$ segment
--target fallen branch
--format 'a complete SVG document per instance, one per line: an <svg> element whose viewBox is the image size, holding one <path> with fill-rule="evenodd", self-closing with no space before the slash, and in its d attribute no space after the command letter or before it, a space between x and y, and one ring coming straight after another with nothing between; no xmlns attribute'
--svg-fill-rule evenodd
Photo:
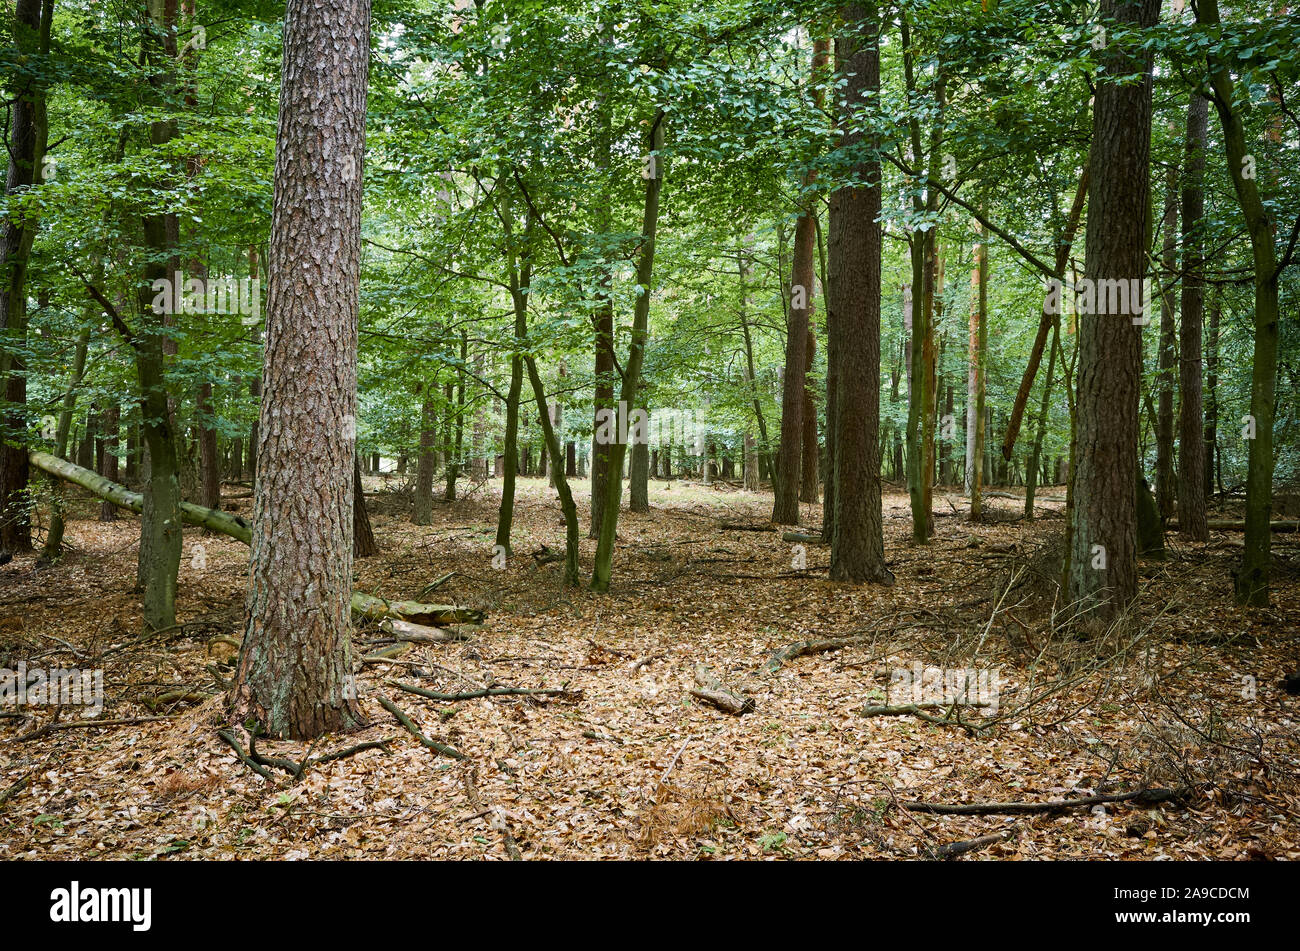
<svg viewBox="0 0 1300 951"><path fill-rule="evenodd" d="M0 792L0 808L2 808L9 800L26 786L31 777L32 773L29 773L21 777L2 792Z"/></svg>
<svg viewBox="0 0 1300 951"><path fill-rule="evenodd" d="M1016 802L957 804L914 802L905 802L900 804L909 811L935 814L962 815L1018 814L1049 813L1074 808L1089 807L1095 805L1127 802L1144 805L1185 798L1191 791L1189 787L1144 789L1129 793L1093 796L1044 802Z"/></svg>
<svg viewBox="0 0 1300 951"><path fill-rule="evenodd" d="M926 712L927 709L945 709L954 710L959 704L923 703L893 706L881 705L865 706L859 714L866 717L879 716L913 716L935 725L960 727L970 733L976 732L981 726L948 717L937 717ZM972 702L965 705L976 706L985 705L978 702Z"/></svg>
<svg viewBox="0 0 1300 951"><path fill-rule="evenodd" d="M970 839L956 841L939 846L932 850L935 857L941 860L948 860L967 853L979 850L1004 840L1010 836L1015 830L1007 829L998 832Z"/></svg>
<svg viewBox="0 0 1300 951"><path fill-rule="evenodd" d="M766 672L774 673L787 662L798 657L828 652L848 646L869 642L875 640L875 635L857 635L852 636L795 642L775 652L765 667Z"/></svg>
<svg viewBox="0 0 1300 951"><path fill-rule="evenodd" d="M173 719L168 716L146 716L144 717L82 720L50 723L44 726L15 738L11 742L17 743L30 741L53 732L63 730L140 724Z"/></svg>
<svg viewBox="0 0 1300 951"><path fill-rule="evenodd" d="M559 688L488 687L473 691L451 694L438 692L387 678L384 682L398 688L429 699L444 701L457 701L510 695L557 697L576 701L582 699L582 691Z"/></svg>
<svg viewBox="0 0 1300 951"><path fill-rule="evenodd" d="M467 759L466 755L450 747L437 742L427 737L418 729L410 718L401 708L384 696L380 695L377 698L381 705L409 732L426 748L446 756L459 760Z"/></svg>
<svg viewBox="0 0 1300 951"><path fill-rule="evenodd" d="M691 696L703 700L732 715L741 716L754 710L756 705L753 700L739 693L727 689L705 665L697 664L694 669L694 676L698 686L689 690Z"/></svg>
<svg viewBox="0 0 1300 951"><path fill-rule="evenodd" d="M169 691L155 697L144 697L140 701L152 711L156 711L159 707L169 704L183 702L202 702L215 695L196 690L179 689Z"/></svg>
<svg viewBox="0 0 1300 951"><path fill-rule="evenodd" d="M483 612L451 605L435 605L409 601L391 601L354 591L351 601L352 612L377 619L389 617L431 624L471 622L476 623L483 619ZM44 452L30 452L29 457L30 464L47 473L78 485L110 503L137 513L143 512L143 496L88 470ZM234 538L246 544L251 544L251 524L244 519L226 512L182 502L180 506L182 521Z"/></svg>

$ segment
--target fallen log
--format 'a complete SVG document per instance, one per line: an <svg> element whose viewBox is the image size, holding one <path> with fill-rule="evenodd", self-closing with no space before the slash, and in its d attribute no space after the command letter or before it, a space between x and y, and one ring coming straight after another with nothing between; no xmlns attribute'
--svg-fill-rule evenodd
<svg viewBox="0 0 1300 951"><path fill-rule="evenodd" d="M451 605L434 605L411 601L391 601L354 591L351 602L352 611L363 616L379 619L390 617L428 624L477 623L483 619L483 612ZM33 451L29 455L30 464L45 472L80 486L100 498L139 514L143 512L143 496L88 470L47 453ZM183 502L180 505L182 521L234 538L246 544L251 544L251 523L237 515Z"/></svg>
<svg viewBox="0 0 1300 951"><path fill-rule="evenodd" d="M782 541L795 543L816 544L822 544L822 537L820 533L804 533L791 531L782 533Z"/></svg>
<svg viewBox="0 0 1300 951"><path fill-rule="evenodd" d="M570 700L581 700L583 695L581 690L574 689L552 688L491 687L454 694L434 691L391 679L384 682L427 699L447 702L505 696L553 697Z"/></svg>
<svg viewBox="0 0 1300 951"><path fill-rule="evenodd" d="M741 716L756 709L753 700L737 692L729 690L714 676L707 666L698 663L694 669L694 676L698 686L689 690L691 696L703 700L732 715Z"/></svg>
<svg viewBox="0 0 1300 951"><path fill-rule="evenodd" d="M395 618L386 618L380 625L380 630L392 636L397 640L418 643L443 643L470 640L470 634L461 629L443 629L419 624Z"/></svg>

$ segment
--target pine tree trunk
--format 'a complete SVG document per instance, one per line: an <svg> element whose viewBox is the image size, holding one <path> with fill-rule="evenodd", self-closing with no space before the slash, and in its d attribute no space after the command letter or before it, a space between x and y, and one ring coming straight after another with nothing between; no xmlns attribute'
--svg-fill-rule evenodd
<svg viewBox="0 0 1300 951"><path fill-rule="evenodd" d="M1128 608L1137 592L1137 541L1136 504L1139 390L1141 382L1140 333L1131 315L1102 313L1079 317L1074 487L1067 599L1082 614L1103 623ZM1090 186L1086 241L1085 277L1095 283L1100 280L1140 281L1145 274L1149 189L1148 184L1152 85L1150 52L1132 56L1113 43L1104 54L1107 76L1143 75L1136 84L1103 78L1097 83L1090 162ZM1150 26L1158 16L1160 0L1101 0L1101 19Z"/></svg>
<svg viewBox="0 0 1300 951"><path fill-rule="evenodd" d="M349 638L357 459L355 442L357 337L363 161L370 24L370 0L339 0L327 6L307 0L289 0L284 19L284 49L275 170L264 381L246 630L233 687L233 718L240 723L253 719L269 737L306 739L355 726L361 719L351 673Z"/></svg>
<svg viewBox="0 0 1300 951"><path fill-rule="evenodd" d="M839 188L831 197L828 266L833 331L838 337L838 391L836 403L835 521L831 547L831 579L854 582L889 582L893 578L884 563L879 431L881 267L882 246L880 164L871 156L854 170L864 186ZM843 93L841 129L853 129L857 110L879 94L879 13L875 2L847 4L840 8L844 22L856 32L836 40L837 62L849 74ZM844 131L840 143L850 149L862 140L861 131Z"/></svg>

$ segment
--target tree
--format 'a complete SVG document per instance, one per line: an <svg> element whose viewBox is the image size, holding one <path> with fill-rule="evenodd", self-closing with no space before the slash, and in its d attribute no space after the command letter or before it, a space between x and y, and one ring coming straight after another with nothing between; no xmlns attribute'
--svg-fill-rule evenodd
<svg viewBox="0 0 1300 951"><path fill-rule="evenodd" d="M635 407L645 353L662 185L668 163L662 153L665 139L666 114L660 110L651 121L646 142L650 173L646 176L645 198L640 247L636 270L637 299L635 303L629 356L624 369L620 403L628 407ZM598 592L608 591L612 570L612 563L622 485L621 475L627 446L622 440L615 440L609 446L609 471L605 494L605 504L593 569L591 589Z"/></svg>
<svg viewBox="0 0 1300 951"><path fill-rule="evenodd" d="M778 524L798 524L804 450L803 426L811 425L815 432L815 420L805 421L806 387L809 353L809 340L814 298L814 261L816 221L816 207L810 195L803 198L795 229L788 310L782 404L781 436L773 481L774 499L772 521ZM823 71L829 56L829 44L819 39L814 45L812 70L815 77ZM809 169L803 179L804 189L810 193L816 174Z"/></svg>
<svg viewBox="0 0 1300 951"><path fill-rule="evenodd" d="M1079 358L1068 584L1067 600L1087 619L1106 622L1127 609L1137 592L1137 528L1136 517L1138 414L1141 368L1139 331L1132 301L1118 312L1080 314L1078 337ZM1133 53L1131 37L1112 37L1101 57L1104 72L1099 74L1094 105L1084 278L1095 288L1098 281L1140 282L1145 272L1149 189L1148 184L1152 84L1150 53ZM1158 14L1160 0L1102 0L1101 18L1116 29L1152 26Z"/></svg>
<svg viewBox="0 0 1300 951"><path fill-rule="evenodd" d="M269 270L270 282L249 591L244 639L232 690L235 719L255 722L267 735L303 739L352 726L361 720L351 682L349 649L354 485L358 292L360 272L360 225L370 22L370 0L343 0L325 7L306 0L289 0L286 12Z"/></svg>
<svg viewBox="0 0 1300 951"><path fill-rule="evenodd" d="M1202 228L1209 100L1198 92L1192 92L1189 101L1186 125L1185 154L1181 195L1183 262L1179 340L1179 389L1181 395L1179 417L1178 511L1180 533L1195 541L1208 541L1205 483L1206 473L1206 445L1203 435L1202 387L1203 285L1201 272L1204 266Z"/></svg>
<svg viewBox="0 0 1300 951"><path fill-rule="evenodd" d="M31 551L32 541L26 494L29 470L25 443L26 373L22 357L27 335L27 270L35 235L35 217L17 202L18 211L11 210L0 222L0 343L0 400L8 405L0 418L0 564L17 552ZM14 101L9 114L8 157L5 194L12 202L36 183L46 146L48 123L41 58L49 54L53 0L17 0L14 10L14 38L22 62L37 62L39 67L16 72L8 85Z"/></svg>
<svg viewBox="0 0 1300 951"><path fill-rule="evenodd" d="M860 130L866 108L876 109L880 88L878 7L871 3L850 3L840 8L847 32L836 40L837 67L846 77L840 105L842 135L839 148L854 158L853 177L862 184L842 185L831 196L828 250L828 278L830 289L830 332L836 335L838 391L835 399L834 516L830 575L833 580L857 582L886 582L893 579L884 562L879 439L881 260L881 173L878 136L865 137Z"/></svg>
<svg viewBox="0 0 1300 951"><path fill-rule="evenodd" d="M1213 48L1206 54L1213 100L1224 136L1224 147L1236 195L1250 239L1254 277L1254 334L1250 410L1244 432L1249 442L1245 537L1241 567L1235 575L1236 599L1242 605L1267 606L1269 598L1275 388L1278 354L1280 269L1275 252L1274 224L1260 194L1254 158L1249 154L1234 81L1223 56ZM1212 28L1221 25L1217 0L1202 0L1195 6L1198 22Z"/></svg>

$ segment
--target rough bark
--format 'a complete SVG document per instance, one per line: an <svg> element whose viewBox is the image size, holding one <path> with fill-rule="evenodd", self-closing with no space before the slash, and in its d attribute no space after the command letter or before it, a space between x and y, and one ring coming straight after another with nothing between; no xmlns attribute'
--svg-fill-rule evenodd
<svg viewBox="0 0 1300 951"><path fill-rule="evenodd" d="M349 635L353 546L357 335L363 162L370 20L370 0L338 0L326 7L307 0L289 0L284 19L284 48L269 266L270 280L249 593L245 634L233 686L233 717L238 721L254 720L269 736L302 739L352 727L362 721L351 680Z"/></svg>
<svg viewBox="0 0 1300 951"><path fill-rule="evenodd" d="M1139 392L1141 379L1140 335L1131 315L1105 313L1079 317L1075 487L1072 507L1068 600L1082 615L1101 623L1127 609L1137 592L1136 502ZM1114 44L1103 54L1105 73L1099 77L1094 105L1086 247L1085 276L1091 280L1141 280L1145 273L1149 189L1148 182L1152 85L1150 53L1131 56ZM1150 27L1158 16L1159 0L1102 0L1101 18ZM1120 80L1139 73L1136 83Z"/></svg>
<svg viewBox="0 0 1300 951"><path fill-rule="evenodd" d="M828 258L831 322L838 340L838 392L836 401L835 514L831 551L830 577L834 580L856 582L889 582L893 577L884 564L879 446L880 328L882 230L878 219L881 207L881 178L879 158L872 153L856 170L861 186L840 188L831 196ZM856 32L836 40L837 62L848 75L840 105L842 119L841 145L852 147L863 141L854 116L866 102L879 94L879 18L876 3L852 3L841 7L843 19Z"/></svg>

